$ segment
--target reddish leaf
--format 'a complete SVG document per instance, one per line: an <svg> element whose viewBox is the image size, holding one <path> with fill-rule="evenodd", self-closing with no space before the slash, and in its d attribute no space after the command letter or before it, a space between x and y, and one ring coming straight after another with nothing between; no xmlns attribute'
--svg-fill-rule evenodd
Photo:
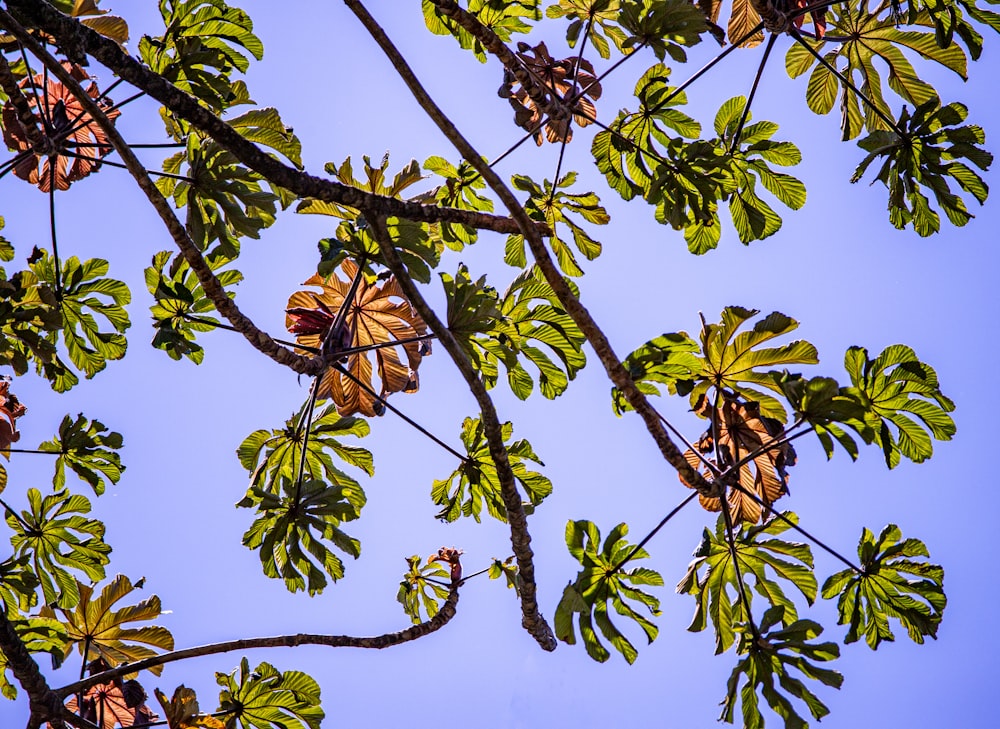
<svg viewBox="0 0 1000 729"><path fill-rule="evenodd" d="M433 562L443 562L450 565L450 576L453 583L461 580L462 572L462 567L460 561L460 557L464 551L454 548L441 547L436 554L427 558L426 562L429 564Z"/></svg>
<svg viewBox="0 0 1000 729"><path fill-rule="evenodd" d="M84 110L78 99L60 82L54 78L37 74L23 79L19 84L33 110L38 128L49 137L58 153L53 157L36 153L27 156L13 168L15 175L36 185L44 192L49 192L53 181L56 189L67 190L72 182L82 179L100 167L100 160L112 150L104 132ZM19 152L29 151L33 148L12 104L9 100L2 109L3 137L8 147ZM84 89L90 97L98 101L112 122L120 115L120 110L112 109L110 99L101 98L96 83L91 83ZM81 67L63 61L63 66L79 82L87 81L90 77ZM67 150L89 159L68 156Z"/></svg>
<svg viewBox="0 0 1000 729"><path fill-rule="evenodd" d="M409 304L394 277L378 282L361 281L348 307L342 330L330 336L330 330L349 293L358 269L352 261L345 261L341 267L346 279L342 281L335 272L328 280L314 274L304 285L321 287L322 293L300 291L290 297L287 309L286 325L301 345L321 349L325 345L327 354L418 337L428 332L425 323ZM418 388L417 368L429 349L425 342L409 343L347 354L343 359L350 373L384 398L393 392L414 391ZM354 380L331 368L324 374L319 387L319 398L331 398L342 416L358 413L368 416L380 415L384 408L378 399ZM375 359L379 386L373 385L372 355ZM400 361L399 346L407 358L405 365Z"/></svg>
<svg viewBox="0 0 1000 729"><path fill-rule="evenodd" d="M10 380L6 378L0 378L0 453L8 455L11 444L18 441L20 436L16 426L16 419L25 414L26 408L13 393L9 393Z"/></svg>

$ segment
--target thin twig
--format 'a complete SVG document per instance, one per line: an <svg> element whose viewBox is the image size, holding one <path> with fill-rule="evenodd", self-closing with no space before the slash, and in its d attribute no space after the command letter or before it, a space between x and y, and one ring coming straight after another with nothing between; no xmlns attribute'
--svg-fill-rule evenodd
<svg viewBox="0 0 1000 729"><path fill-rule="evenodd" d="M747 99L729 151L730 155L736 152L739 147L740 139L745 124L749 117L752 104L770 54L777 39L777 34L770 34L762 59L758 67L749 95Z"/></svg>
<svg viewBox="0 0 1000 729"><path fill-rule="evenodd" d="M694 499L699 494L696 492L692 492L677 506L668 513L628 554L614 566L608 576L615 574L626 564L633 559L638 552L678 513Z"/></svg>

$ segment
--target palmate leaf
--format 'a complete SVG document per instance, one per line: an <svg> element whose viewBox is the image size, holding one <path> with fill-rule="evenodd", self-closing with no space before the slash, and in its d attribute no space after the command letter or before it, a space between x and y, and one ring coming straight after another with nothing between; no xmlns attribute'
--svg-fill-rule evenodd
<svg viewBox="0 0 1000 729"><path fill-rule="evenodd" d="M689 393L691 406L698 409L702 397L708 397L710 389L718 392L727 391L758 403L761 415L787 423L787 414L782 404L774 397L758 388L763 388L781 394L780 388L773 379L774 369L765 369L790 364L814 364L818 362L818 352L810 342L799 340L773 347L761 347L765 343L795 330L799 326L797 321L779 312L774 312L759 320L749 330L739 331L743 325L759 314L759 310L730 306L722 311L720 324L704 324L700 334L701 354L701 370L691 383L680 388L681 394Z"/></svg>
<svg viewBox="0 0 1000 729"><path fill-rule="evenodd" d="M493 462L480 418L465 418L461 438L469 456L447 479L434 481L431 493L433 502L443 507L436 517L450 523L462 516L472 516L478 523L484 505L491 517L506 522L507 516L496 466ZM543 465L527 440L522 439L506 445L510 465L517 483L522 487L528 500L524 504L526 513L530 513L552 490L551 481L542 474L528 470L525 460ZM502 435L505 445L510 441L514 427L510 422L502 424Z"/></svg>
<svg viewBox="0 0 1000 729"><path fill-rule="evenodd" d="M874 432L864 424L865 408L858 396L848 388L843 388L834 379L827 377L815 377L807 379L800 375L792 375L786 371L774 377L795 414L796 419L808 423L817 435L828 457L832 457L834 450L834 442L839 443L855 461L858 456L857 442L838 424L848 424L857 430L867 444L874 440Z"/></svg>
<svg viewBox="0 0 1000 729"><path fill-rule="evenodd" d="M541 19L541 0L508 0L502 3L495 0L468 0L466 9L486 27L492 30L504 42L509 41L514 33L529 33L532 27L528 21ZM462 48L471 50L480 62L485 63L487 58L485 50L480 42L465 30L448 18L438 14L437 7L429 0L422 0L422 9L426 25L431 32L438 35L453 35Z"/></svg>
<svg viewBox="0 0 1000 729"><path fill-rule="evenodd" d="M145 725L156 718L144 703L146 696L145 690L134 680L123 682L120 678L107 683L99 683L89 687L80 694L72 696L66 702L66 709L92 724L96 724L102 729L113 729L117 726L126 727ZM109 667L102 661L92 661L88 668L89 673L94 674L105 670Z"/></svg>
<svg viewBox="0 0 1000 729"><path fill-rule="evenodd" d="M795 465L796 455L780 422L771 418L761 416L756 402L744 402L739 397L724 393L716 407L703 398L697 414L711 419L712 423L699 440L684 455L688 463L710 481L717 478L716 469L721 469L724 473L738 467L738 482L730 486L726 498L732 522L756 523L767 517L773 504L788 491L788 467ZM699 494L699 503L707 510L717 512L723 509L722 499ZM693 488L684 478L682 482ZM701 457L697 454L709 454Z"/></svg>
<svg viewBox="0 0 1000 729"><path fill-rule="evenodd" d="M954 422L948 413L954 410L954 403L941 392L936 372L928 365L920 361L912 349L904 345L890 345L873 360L869 359L867 349L852 346L845 355L845 365L854 386L847 391L864 407L863 423L847 423L863 434L870 430L869 437L882 448L887 465L893 469L903 456L919 464L929 458L933 452L932 439L949 441L956 430Z"/></svg>
<svg viewBox="0 0 1000 729"><path fill-rule="evenodd" d="M441 157L433 156L424 161L424 169L443 178L445 183L426 195L428 199L443 207L480 212L492 212L494 208L493 201L483 196L477 191L486 189L486 185L479 174L467 161L463 161L456 167ZM439 241L452 250L462 250L465 246L473 244L478 239L478 232L474 227L448 222L439 222L428 225L431 240Z"/></svg>
<svg viewBox="0 0 1000 729"><path fill-rule="evenodd" d="M54 346L60 338L71 363L89 379L105 368L107 361L121 359L125 354L127 344L124 333L131 323L124 307L131 301L131 295L126 283L104 276L108 271L108 261L101 259L90 259L81 263L75 256L62 261L61 282L61 297L58 293L58 308L62 315L62 326L59 332L50 332L47 337ZM46 290L58 291L54 259L45 251L39 251L31 265L32 285ZM52 381L53 388L58 391L66 391L79 381L71 371L63 377ZM110 326L110 331L102 331L98 318L104 319ZM25 271L26 280L30 280L30 275Z"/></svg>
<svg viewBox="0 0 1000 729"><path fill-rule="evenodd" d="M844 73L881 112L892 117L890 107L884 97L882 71L876 60L887 65L887 85L895 94L914 106L938 100L938 93L916 71L904 51L935 62L966 79L967 61L964 51L954 43L943 47L936 42L934 32L905 29L909 26L929 28L935 25L926 12L919 13L903 27L892 13L892 0L883 0L872 11L864 7L859 11L835 5L830 8L832 15L830 34L845 40L832 44L832 50L826 51L827 42L803 39L834 67L843 66ZM829 113L833 109L839 88L841 103L843 140L853 139L864 130L871 132L889 130L888 125L878 114L800 44L793 44L786 57L786 71L794 78L812 69L807 88L806 99L810 109L819 114Z"/></svg>
<svg viewBox="0 0 1000 729"><path fill-rule="evenodd" d="M763 616L758 635L748 626L742 627L738 652L744 656L734 669L727 683L727 694L722 703L723 710L719 720L733 723L739 691L743 728L748 729L762 729L765 725L759 706L758 690L772 710L784 720L784 727L791 729L806 729L807 725L790 699L798 699L818 722L830 711L793 671L831 687L839 689L844 677L834 670L820 667L816 662L826 662L839 658L839 647L834 643L811 643L823 630L820 625L810 620L788 621L779 605L768 610ZM772 630L779 623L785 627Z"/></svg>
<svg viewBox="0 0 1000 729"><path fill-rule="evenodd" d="M522 363L522 359L538 370L539 391L549 400L561 395L587 360L581 348L585 338L577 325L562 307L551 288L537 267L526 269L512 283L502 297L485 283L485 276L474 283L463 265L454 278L441 273L448 301L449 328L462 345L490 388L497 383L500 363L506 369L511 390L519 399L526 399L534 389L534 380Z"/></svg>
<svg viewBox="0 0 1000 729"><path fill-rule="evenodd" d="M158 689L154 689L154 693L163 710L168 729L227 729L226 724L218 718L202 713L194 690L181 685L175 689L174 693L170 699Z"/></svg>
<svg viewBox="0 0 1000 729"><path fill-rule="evenodd" d="M262 662L251 672L247 659L243 658L238 669L230 674L216 673L216 681L221 688L219 712L226 712L225 729L234 729L238 726L242 729L318 729L325 716L320 704L320 686L308 675L299 671L279 671L266 662Z"/></svg>
<svg viewBox="0 0 1000 729"><path fill-rule="evenodd" d="M765 121L745 125L740 131L738 141L736 136L746 103L745 97L739 96L730 99L721 106L715 118L716 143L720 153L727 161L728 180L724 187L732 221L742 243L747 244L771 236L781 228L781 218L758 194L758 184L784 205L793 210L799 210L806 202L806 191L802 182L788 174L774 171L769 165L794 166L801 162L801 153L792 142L780 142L770 140L779 128L776 123ZM710 226L697 222L684 230L691 252L704 253L719 238L720 225ZM746 122L750 122L753 116L747 113Z"/></svg>
<svg viewBox="0 0 1000 729"><path fill-rule="evenodd" d="M525 175L514 175L513 180L514 187L530 194L524 208L532 219L545 222L553 233L549 240L560 269L569 276L582 276L583 272L568 242L559 237L559 228L564 225L572 236L574 247L588 260L593 260L601 254L602 245L568 215L580 216L586 222L597 225L606 225L611 220L594 192L575 194L563 191L575 185L577 174L570 171L553 185L547 178L540 185ZM517 234L508 236L505 253L505 263L522 268L527 265L524 236Z"/></svg>
<svg viewBox="0 0 1000 729"><path fill-rule="evenodd" d="M54 290L40 281L32 271L21 271L8 275L4 267L0 266L0 364L11 366L16 375L24 374L32 363L41 375L54 384L74 376L58 355L55 333L63 327L63 319ZM9 261L14 257L14 249L7 240L0 238L0 260ZM0 229L4 222L0 217Z"/></svg>
<svg viewBox="0 0 1000 729"><path fill-rule="evenodd" d="M699 346L687 334L683 333L666 333L649 341L628 355L623 364L639 390L647 395L660 395L659 385L666 386L670 394L678 394L678 383L687 383L693 381L702 368L702 360L696 353L700 352ZM617 387L612 387L611 394L613 411L619 416L632 409L631 405L626 401L624 395Z"/></svg>
<svg viewBox="0 0 1000 729"><path fill-rule="evenodd" d="M449 595L449 590L445 585L451 581L449 571L443 568L435 559L436 554L422 564L423 560L418 554L407 558L408 570L399 584L396 599L403 607L404 611L410 618L413 624L419 624L423 620L421 610L425 613L428 620L434 617L438 612L441 604Z"/></svg>
<svg viewBox="0 0 1000 729"><path fill-rule="evenodd" d="M58 620L37 616L21 618L7 615L24 647L31 653L48 653L55 659L62 656L67 636L66 629ZM6 656L0 650L0 695L9 700L17 699L19 681L11 681L6 674L9 668ZM0 584L0 598L4 589Z"/></svg>
<svg viewBox="0 0 1000 729"><path fill-rule="evenodd" d="M822 595L826 600L838 596L839 624L850 626L844 643L856 642L862 635L873 651L884 641L895 641L889 622L890 618L898 620L915 643L922 644L926 635L935 638L947 601L943 588L944 570L940 566L910 558L930 556L923 542L913 538L903 539L901 530L892 523L881 531L877 539L871 531L864 529L859 542L858 553L862 569L861 574L849 568L833 575L823 584Z"/></svg>
<svg viewBox="0 0 1000 729"><path fill-rule="evenodd" d="M323 375L318 388L319 399L332 399L339 413L345 417L358 413L369 417L381 414L385 406L368 390L377 391L382 399L395 392L415 392L418 388L417 370L424 356L431 352L427 341L413 341L427 333L427 326L410 304L394 276L370 282L363 277L353 292L353 299L347 301L359 272L358 265L349 259L340 264L345 280L334 274L325 279L316 273L302 285L321 288L322 293L299 291L290 296L287 307L286 326L294 333L299 344L319 350L330 330L304 329L298 322L299 313L320 308L331 317L330 326L335 322L333 318L344 306L347 310L342 331L333 334L335 351L384 345L403 340L398 346L384 346L368 351L357 351L347 354L344 366L354 377L350 378L332 367ZM402 349L407 364L402 363L397 349ZM378 389L371 383L376 372L379 382ZM373 373L372 355L377 369ZM366 389L359 381L368 384Z"/></svg>
<svg viewBox="0 0 1000 729"><path fill-rule="evenodd" d="M570 21L566 31L566 39L570 48L575 48L589 22L590 26L588 41L604 60L610 58L610 49L612 45L620 52L627 53L625 42L628 36L619 24L621 5L620 0L558 0L557 4L550 5L546 10L546 16L551 19L566 18Z"/></svg>
<svg viewBox="0 0 1000 729"><path fill-rule="evenodd" d="M624 568L623 561L648 558L648 553L643 549L635 549L625 538L628 532L627 524L621 523L611 530L602 545L598 528L589 520L567 522L566 541L569 551L582 567L575 581L568 584L556 609L555 630L557 638L571 645L576 642L573 620L574 614L588 655L598 662L605 662L610 656L594 629L595 622L599 632L631 665L637 657L637 650L624 634L614 625L609 616L609 605L620 615L638 623L650 644L657 637L658 629L637 607L642 604L653 616L660 615L659 599L641 590L638 586L663 586L663 580L658 572L644 567Z"/></svg>
<svg viewBox="0 0 1000 729"><path fill-rule="evenodd" d="M230 77L235 72L246 72L250 64L250 57L260 60L263 56L263 44L253 32L253 22L243 10L229 6L221 0L160 0L159 8L166 30L161 37L144 36L139 43L139 54L150 69L220 112L234 104L249 102L249 95L242 81L233 82Z"/></svg>
<svg viewBox="0 0 1000 729"><path fill-rule="evenodd" d="M204 357L204 350L195 340L198 333L213 331L220 322L214 315L215 306L206 295L200 283L184 258L178 254L173 256L167 251L161 251L152 258L152 266L145 269L145 280L147 288L155 300L150 309L156 331L151 346L164 350L174 361L186 357L196 364L200 364ZM239 284L243 278L242 272L234 269L222 269L233 260L225 256L209 254L205 259L223 286L229 288ZM236 292L227 291L231 299Z"/></svg>
<svg viewBox="0 0 1000 729"><path fill-rule="evenodd" d="M367 422L359 417L340 417L331 405L313 418L309 426L305 463L301 465L303 476L308 479L322 480L343 490L345 498L358 510L366 504L365 492L359 483L335 465L334 457L346 464L361 469L370 476L374 474L373 455L366 449L345 445L338 439L346 436L365 437L370 431ZM261 429L250 434L236 450L242 466L250 473L250 489L237 506L245 507L256 506L259 502L255 495L254 488L280 497L280 486L282 479L293 481L299 477L305 431L301 424L309 404L308 400L299 412L287 420L284 428L270 431Z"/></svg>
<svg viewBox="0 0 1000 729"><path fill-rule="evenodd" d="M155 620L161 615L161 601L155 594L135 604L115 607L137 589L125 575L117 575L97 595L94 587L78 583L79 601L73 608L59 608L62 623L66 626L68 640L61 658L67 659L74 647L84 658L85 663L98 660L111 667L144 659L156 655L157 650L170 651L175 645L170 631L160 626L125 627L134 623ZM56 611L45 605L40 614L45 617L56 618ZM154 666L148 670L159 676L163 666Z"/></svg>
<svg viewBox="0 0 1000 729"><path fill-rule="evenodd" d="M989 169L994 156L979 146L986 141L982 128L974 125L958 126L967 116L967 107L956 102L941 107L935 98L918 107L912 115L904 108L897 123L902 136L893 131L877 131L858 143L868 153L851 178L852 183L859 181L873 162L883 160L875 178L888 188L890 221L899 230L910 224L918 234L925 237L940 230L940 218L921 189L929 191L952 224L961 227L974 217L968 210L963 199L954 186L971 196L982 206L988 195L989 187L971 167L960 160L964 159L982 170Z"/></svg>
<svg viewBox="0 0 1000 729"><path fill-rule="evenodd" d="M93 582L103 578L111 549L103 540L105 529L103 522L81 516L90 512L90 502L86 497L63 490L44 496L36 489L32 488L27 491L29 508L18 515L9 511L5 520L13 532L11 542L16 557L28 557L33 570L42 587L44 603L62 608L71 608L79 602L81 595L78 582L71 571L82 573Z"/></svg>
<svg viewBox="0 0 1000 729"><path fill-rule="evenodd" d="M499 579L501 576L505 578L505 582L508 589L513 589L518 596L520 596L521 582L519 572L519 568L515 561L515 558L512 556L502 561L495 558L488 569L487 573L490 580Z"/></svg>
<svg viewBox="0 0 1000 729"><path fill-rule="evenodd" d="M701 34L708 31L706 17L696 4L683 0L631 0L623 4L619 20L622 27L629 33L623 44L626 53L641 47L650 47L661 62L668 55L677 62L684 63L688 59L684 47L696 46L701 40Z"/></svg>
<svg viewBox="0 0 1000 729"><path fill-rule="evenodd" d="M63 418L56 437L39 445L39 450L59 454L55 463L54 488L60 491L65 485L67 467L94 489L96 495L102 495L108 483L114 484L118 482L125 468L121 463L120 457L116 451L122 447L122 435L110 430L100 421L87 419L79 413L75 420L68 415Z"/></svg>
<svg viewBox="0 0 1000 729"><path fill-rule="evenodd" d="M280 494L251 487L251 497L257 505L258 516L243 537L243 545L258 552L265 576L282 579L290 593L307 589L310 595L320 594L327 584L327 575L335 581L344 576L344 566L339 557L332 552L327 543L356 559L360 554L360 542L339 529L341 523L359 518L359 511L348 498L344 487L327 485L322 480L304 480L299 483L283 476L280 480Z"/></svg>
<svg viewBox="0 0 1000 729"><path fill-rule="evenodd" d="M9 618L28 611L38 603L36 590L40 583L31 568L30 555L23 555L17 558L10 557L0 563L0 597Z"/></svg>
<svg viewBox="0 0 1000 729"><path fill-rule="evenodd" d="M786 541L775 538L791 527L776 516L761 525L742 526L734 532L734 546L731 552L727 537L724 515L719 515L714 533L705 528L702 541L677 588L678 593L692 594L696 601L695 613L688 630L694 632L703 631L711 620L716 639L716 654L721 654L733 645L741 624L749 619L741 594L732 552L735 551L740 573L746 582L746 599L752 601L750 586L772 606L783 608L782 619L787 626L797 620L797 608L775 577L794 586L811 606L817 594L817 582L814 575L811 548L806 544ZM797 523L797 516L790 512L782 512L789 521Z"/></svg>
<svg viewBox="0 0 1000 729"><path fill-rule="evenodd" d="M351 157L347 157L340 165L329 162L324 165L324 171L341 183L379 196L400 198L403 192L423 178L417 160L412 160L394 175L390 176L388 172L390 157L387 152L382 158L378 166L373 165L369 156L362 156L364 179L356 178ZM312 198L308 198L297 205L296 212L306 214L317 214L328 215L349 221L355 221L361 213L357 208Z"/></svg>
<svg viewBox="0 0 1000 729"><path fill-rule="evenodd" d="M219 244L211 250L233 260L239 255L240 237L259 239L261 231L274 223L279 202L284 206L291 202L289 198L283 199L273 190L264 189L260 175L241 164L235 156L214 141L193 132L186 136L186 148L163 161L164 171L187 179L164 176L155 182L165 197L172 198L178 208L186 208L186 227L194 243L205 252L216 240ZM252 111L232 121L242 127L240 131L257 143L270 137L297 160L299 144L290 131L277 131L284 128L273 109ZM259 122L242 123L246 117ZM273 112L268 123L267 112Z"/></svg>

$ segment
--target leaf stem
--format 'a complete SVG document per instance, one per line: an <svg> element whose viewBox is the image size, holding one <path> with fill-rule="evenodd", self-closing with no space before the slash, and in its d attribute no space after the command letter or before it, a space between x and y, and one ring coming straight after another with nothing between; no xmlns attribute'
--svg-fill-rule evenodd
<svg viewBox="0 0 1000 729"><path fill-rule="evenodd" d="M638 552L677 514L695 498L699 494L693 490L686 498L666 515L628 554L613 567L609 575L610 576L616 573L626 564L633 559Z"/></svg>
<svg viewBox="0 0 1000 729"><path fill-rule="evenodd" d="M740 142L740 138L746 122L749 118L751 106L753 102L757 89L770 54L777 39L777 34L770 34L762 59L758 67L749 95L747 99L738 125L734 134L732 144L729 151L730 155L734 154L738 150Z"/></svg>

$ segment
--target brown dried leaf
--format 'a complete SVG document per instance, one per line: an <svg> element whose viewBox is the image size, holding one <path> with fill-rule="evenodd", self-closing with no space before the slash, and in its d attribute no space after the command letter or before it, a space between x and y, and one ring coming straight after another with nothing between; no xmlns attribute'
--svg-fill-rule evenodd
<svg viewBox="0 0 1000 729"><path fill-rule="evenodd" d="M72 696L66 704L68 710L97 725L103 729L113 729L116 725L125 728L132 727L136 720L137 709L129 707L121 687L116 683L108 683L93 686L87 689L83 696L82 703L82 712L78 712L77 696Z"/></svg>
<svg viewBox="0 0 1000 729"><path fill-rule="evenodd" d="M21 434L17 431L16 420L25 414L26 408L13 393L9 393L10 380L6 378L0 378L0 453L9 458L9 451L11 444L19 440Z"/></svg>
<svg viewBox="0 0 1000 729"><path fill-rule="evenodd" d="M333 336L333 354L340 351L418 337L427 333L426 324L412 308L395 278L391 276L382 283L362 280L348 306L343 329ZM303 285L321 287L322 293L303 291L294 293L288 301L286 325L297 337L297 342L306 347L321 348L337 311L342 308L358 269L349 259L340 266L347 280L341 280L336 273L326 280L315 274ZM418 389L417 369L429 349L422 341L409 343L346 355L346 369L355 377L370 386L383 398L394 392L410 392ZM368 416L381 414L383 407L376 398L357 383L333 368L324 374L319 387L319 398L331 398L342 416L358 413ZM380 384L373 386L373 354ZM398 347L403 349L407 364L401 363ZM325 319L330 322L319 331Z"/></svg>
<svg viewBox="0 0 1000 729"><path fill-rule="evenodd" d="M585 59L574 57L558 60L552 58L543 41L533 48L525 43L519 43L517 56L532 75L538 85L544 86L554 100L571 104L574 113L572 121L582 127L590 124L592 118L596 118L596 108L591 100L600 98L602 89L596 78L592 64ZM499 94L508 99L515 111L515 122L523 128L534 131L534 138L539 147L543 142L543 137L551 142L571 141L572 137L571 119L560 120L550 119L542 126L538 127L543 117L535 102L519 84L513 76L507 72Z"/></svg>
<svg viewBox="0 0 1000 729"><path fill-rule="evenodd" d="M773 419L760 416L758 405L753 402L744 402L735 397L726 397L719 407L716 416L716 428L718 432L719 454L723 471L764 447L777 442L783 437L784 431L780 423ZM795 453L790 444L785 443L770 449L741 465L739 472L739 485L746 491L753 493L768 507L788 492L788 478L785 468L795 464ZM733 521L755 523L763 521L767 514L765 509L753 498L739 489L730 486L727 498ZM714 429L710 428L694 446L701 454L715 452ZM689 450L684 454L686 460L711 480L712 474L694 451ZM720 498L709 498L699 495L699 501L706 510L717 512L721 509ZM708 418L712 409L703 403L700 413Z"/></svg>
<svg viewBox="0 0 1000 729"><path fill-rule="evenodd" d="M735 43L742 38L760 22L761 18L752 5L752 0L733 0L731 15L729 19L727 32L729 42ZM762 43L764 36L763 31L759 31L740 45L745 48L752 48Z"/></svg>
<svg viewBox="0 0 1000 729"><path fill-rule="evenodd" d="M50 157L31 153L15 166L13 171L16 176L38 186L44 192L49 192L54 181L57 190L67 190L72 182L82 179L99 168L101 159L112 149L104 132L83 109L78 99L57 79L38 74L22 79L19 84L33 110L39 129L48 134L55 148L63 153L54 156L54 165L50 170ZM18 152L30 151L32 147L12 103L8 101L2 108L3 138L9 148ZM82 83L91 78L79 65L63 62L63 66L74 78ZM111 108L112 102L105 97L98 101L112 122L120 115L120 111ZM91 98L97 100L101 94L94 82L84 89ZM68 156L66 150L85 158Z"/></svg>

